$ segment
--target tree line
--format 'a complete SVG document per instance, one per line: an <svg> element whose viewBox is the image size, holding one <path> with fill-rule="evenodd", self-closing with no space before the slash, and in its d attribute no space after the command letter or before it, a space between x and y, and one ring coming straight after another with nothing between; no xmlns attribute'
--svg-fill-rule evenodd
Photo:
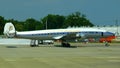
<svg viewBox="0 0 120 68"><path fill-rule="evenodd" d="M51 29L57 29L61 28L74 27L88 26L91 27L95 25L91 23L90 20L87 19L85 15L80 13L81 12L76 12L71 14L67 16L60 15L50 14L49 14L43 18L39 20L37 20L33 18L29 18L24 21L20 21L12 19L5 19L4 17L0 16L0 34L3 34L4 27L5 23L10 22L12 22L14 24L17 31L27 31L36 30Z"/></svg>

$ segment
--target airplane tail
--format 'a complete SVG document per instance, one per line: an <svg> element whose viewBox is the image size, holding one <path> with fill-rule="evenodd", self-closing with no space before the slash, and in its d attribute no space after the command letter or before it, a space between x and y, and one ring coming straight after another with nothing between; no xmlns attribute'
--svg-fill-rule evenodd
<svg viewBox="0 0 120 68"><path fill-rule="evenodd" d="M6 23L4 27L4 33L3 31L4 35L6 35L7 37L11 37L10 38L15 36L16 34L15 28L13 24L10 22L8 23Z"/></svg>

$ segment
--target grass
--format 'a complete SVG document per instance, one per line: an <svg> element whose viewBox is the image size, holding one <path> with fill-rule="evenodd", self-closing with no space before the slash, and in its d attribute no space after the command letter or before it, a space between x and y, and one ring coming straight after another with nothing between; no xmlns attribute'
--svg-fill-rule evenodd
<svg viewBox="0 0 120 68"><path fill-rule="evenodd" d="M96 47L98 46L91 46L71 48L57 47L42 47L38 47L32 48L28 46L16 46L16 48L9 48L5 46L0 46L0 68L120 68L120 46L112 46L108 47L102 46ZM74 44L77 45L81 45L79 44ZM86 45L85 43L83 46Z"/></svg>

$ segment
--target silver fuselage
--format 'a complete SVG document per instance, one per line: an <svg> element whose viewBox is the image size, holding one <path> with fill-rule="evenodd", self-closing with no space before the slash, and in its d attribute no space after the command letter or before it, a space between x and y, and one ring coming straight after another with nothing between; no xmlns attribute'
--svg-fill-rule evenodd
<svg viewBox="0 0 120 68"><path fill-rule="evenodd" d="M17 32L16 33L16 37L20 38L33 39L45 40L48 39L48 40L51 39L56 39L56 37L61 37L57 39L59 39L65 36L66 36L66 40L68 37L68 39L73 38L81 37L79 38L83 37L87 37L85 38L89 37L94 38L98 37L102 37L113 36L114 34L115 33L108 32L104 30L94 29L83 28L79 28L77 29L56 29L46 30L32 31Z"/></svg>

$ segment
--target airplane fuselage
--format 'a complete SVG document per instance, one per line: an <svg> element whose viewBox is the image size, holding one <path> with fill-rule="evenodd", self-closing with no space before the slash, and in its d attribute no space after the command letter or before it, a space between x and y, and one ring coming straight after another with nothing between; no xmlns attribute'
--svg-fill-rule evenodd
<svg viewBox="0 0 120 68"><path fill-rule="evenodd" d="M48 39L57 39L58 38L59 40L60 36L62 39L63 36L67 36L68 35L73 38L82 37L105 37L111 35L109 36L113 35L115 35L109 32L104 31L106 30L93 29L89 29L89 30L85 28L79 28L77 29L56 29L46 30L32 31L18 32L16 32L16 37L22 38L33 39L45 40Z"/></svg>

